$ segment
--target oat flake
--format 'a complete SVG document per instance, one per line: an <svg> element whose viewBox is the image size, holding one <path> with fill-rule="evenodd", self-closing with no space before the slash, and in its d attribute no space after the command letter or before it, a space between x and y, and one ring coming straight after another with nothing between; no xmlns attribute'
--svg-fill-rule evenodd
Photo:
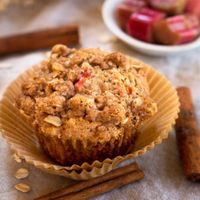
<svg viewBox="0 0 200 200"><path fill-rule="evenodd" d="M29 171L28 170L24 168L21 168L17 170L15 174L15 177L18 179L23 179L27 177L28 177L29 173Z"/></svg>
<svg viewBox="0 0 200 200"><path fill-rule="evenodd" d="M22 183L17 184L15 185L15 189L21 192L25 193L30 191L31 189L29 185Z"/></svg>

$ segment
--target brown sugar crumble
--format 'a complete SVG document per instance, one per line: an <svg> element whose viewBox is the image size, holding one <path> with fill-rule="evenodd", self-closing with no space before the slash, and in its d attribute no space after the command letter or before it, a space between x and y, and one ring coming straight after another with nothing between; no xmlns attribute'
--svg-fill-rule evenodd
<svg viewBox="0 0 200 200"><path fill-rule="evenodd" d="M131 145L134 143L136 131L143 123L146 120L153 116L157 109L156 105L149 95L149 91L144 66L141 62L128 57L118 52L108 53L99 49L81 49L79 50L71 49L63 45L57 45L53 47L50 57L47 60L43 61L30 79L25 82L22 86L22 92L16 102L19 109L26 116L36 129L39 140L45 151L55 160L60 163L69 165L75 163L80 164L85 161L90 162L94 160L102 160L108 157L125 154Z"/></svg>

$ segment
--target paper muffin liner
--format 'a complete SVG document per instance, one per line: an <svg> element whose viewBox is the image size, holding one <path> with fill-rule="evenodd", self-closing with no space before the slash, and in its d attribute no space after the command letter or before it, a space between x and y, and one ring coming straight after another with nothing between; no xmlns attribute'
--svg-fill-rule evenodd
<svg viewBox="0 0 200 200"><path fill-rule="evenodd" d="M104 174L110 171L117 165L123 161L143 154L162 142L162 140L167 138L170 131L171 131L179 112L179 100L176 91L165 77L151 67L147 66L145 68L147 74L147 78L150 89L150 95L158 105L158 112L141 127L139 135L133 148L130 153L124 156L118 156L112 159L107 158L102 162L96 160L91 164L85 162L82 165L62 166L54 162L44 153L39 144L33 129L27 122L25 118L20 114L18 110L14 105L16 97L18 96L21 90L21 84L40 66L37 65L25 72L14 81L11 84L7 89L0 104L0 127L2 135L10 145L11 149L21 158L27 162L44 171L55 174L78 180L84 180L103 175Z"/></svg>
<svg viewBox="0 0 200 200"><path fill-rule="evenodd" d="M98 160L102 161L105 157L113 158L119 155L124 155L128 153L131 149L135 141L137 134L130 131L123 132L119 137L110 136L109 140L101 142L102 141L94 141L93 138L88 138L84 140L79 139L69 138L65 141L61 141L59 137L50 135L46 135L38 132L37 136L42 147L45 152L54 160L60 163L67 163L67 165L83 163L83 161L92 163L91 157L94 160Z"/></svg>

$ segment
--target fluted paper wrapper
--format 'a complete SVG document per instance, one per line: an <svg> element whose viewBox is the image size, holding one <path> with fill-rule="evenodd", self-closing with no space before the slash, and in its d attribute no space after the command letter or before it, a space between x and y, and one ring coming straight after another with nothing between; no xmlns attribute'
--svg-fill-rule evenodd
<svg viewBox="0 0 200 200"><path fill-rule="evenodd" d="M0 104L0 128L3 136L10 145L11 149L21 158L27 162L47 172L67 177L78 180L83 180L88 179L102 175L112 170L117 165L123 161L143 154L149 150L154 148L157 144L161 143L163 139L167 138L170 131L175 123L176 118L178 117L179 107L179 101L175 90L166 78L151 67L146 67L147 77L150 89L150 95L158 105L158 112L148 121L141 127L140 132L133 150L128 154L124 156L118 156L113 159L105 159L103 162L95 161L92 164L84 163L80 166L75 164L69 167L67 166L62 166L55 163L44 153L39 144L33 129L22 116L14 105L16 97L19 96L21 85L33 72L33 70L37 70L38 65L37 65L18 77L7 89Z"/></svg>

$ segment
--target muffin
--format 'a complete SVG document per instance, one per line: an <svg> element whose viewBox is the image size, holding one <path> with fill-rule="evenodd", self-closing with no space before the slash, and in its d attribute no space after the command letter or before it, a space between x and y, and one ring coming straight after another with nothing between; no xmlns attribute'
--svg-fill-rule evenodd
<svg viewBox="0 0 200 200"><path fill-rule="evenodd" d="M154 115L157 109L155 102L150 97L145 71L145 66L142 62L128 57L118 52L109 53L99 49L71 49L63 45L57 45L52 48L50 57L46 60L42 62L32 74L29 80L26 80L21 87L21 94L16 100L16 104L18 108L35 129L37 136L42 148L52 159L60 164L69 166L73 164L77 164L81 165L84 161L90 163L96 160L102 161L107 158L112 158L119 155L127 154L133 147L138 134L138 129L143 123Z"/></svg>

